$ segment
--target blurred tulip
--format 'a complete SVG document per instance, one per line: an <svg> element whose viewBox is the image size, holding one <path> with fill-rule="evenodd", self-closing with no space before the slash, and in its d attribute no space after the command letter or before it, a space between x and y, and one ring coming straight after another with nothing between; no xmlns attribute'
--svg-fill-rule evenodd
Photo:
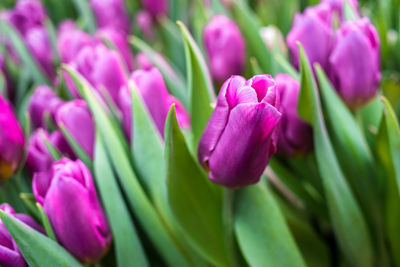
<svg viewBox="0 0 400 267"><path fill-rule="evenodd" d="M148 11L144 10L138 12L135 18L136 24L141 33L145 36L144 37L151 40L154 39L154 35L153 26L152 27L153 20L150 13Z"/></svg>
<svg viewBox="0 0 400 267"><path fill-rule="evenodd" d="M368 18L364 18L356 21L350 21L344 24L336 33L334 44L329 60L330 77L336 89L348 106L352 108L357 108L365 104L376 95L381 77L379 62L380 50L380 43L378 34L375 28L370 22Z"/></svg>
<svg viewBox="0 0 400 267"><path fill-rule="evenodd" d="M358 1L356 0L323 0L322 3L327 4L330 6L333 11L337 12L338 15L340 20L342 21L343 20L344 6L345 2L346 2L352 7L355 12L359 13L359 8Z"/></svg>
<svg viewBox="0 0 400 267"><path fill-rule="evenodd" d="M297 42L301 43L306 53L311 64L318 62L326 71L328 64L329 53L331 49L333 37L332 14L331 8L325 4L320 4L316 6L308 7L303 14L296 14L292 28L289 33L286 40L291 53L291 61L296 68L299 68L299 59Z"/></svg>
<svg viewBox="0 0 400 267"><path fill-rule="evenodd" d="M93 118L85 101L80 99L70 101L64 104L57 110L56 117L56 124L60 127L61 123L71 135L74 139L89 156L93 158L95 131Z"/></svg>
<svg viewBox="0 0 400 267"><path fill-rule="evenodd" d="M232 188L242 187L258 182L270 158L276 151L276 146L278 139L278 125L281 115L279 108L279 95L275 82L270 75L258 75L246 81L242 76L233 76L224 83L219 93L216 107L204 131L199 143L198 158L201 164L208 173L210 179L215 183Z"/></svg>
<svg viewBox="0 0 400 267"><path fill-rule="evenodd" d="M130 80L135 83L152 118L161 136L164 134L164 124L171 104L175 102L177 109L177 113L178 121L181 127L189 127L189 118L187 113L182 104L175 98L169 95L161 73L155 67L148 70L137 70L131 74ZM119 105L123 114L123 120L124 130L129 139L131 137L132 125L131 96L129 87L127 85L123 87L122 86L119 97Z"/></svg>
<svg viewBox="0 0 400 267"><path fill-rule="evenodd" d="M128 15L126 11L125 2L124 0L90 0L90 4L94 12L96 19L98 28L111 27L118 30L122 30L126 34L128 34L130 30L130 21Z"/></svg>
<svg viewBox="0 0 400 267"><path fill-rule="evenodd" d="M12 107L0 94L0 181L8 178L15 172L23 157L24 151L24 145L25 145L23 132L13 112Z"/></svg>
<svg viewBox="0 0 400 267"><path fill-rule="evenodd" d="M204 44L212 75L215 80L219 81L223 81L233 75L242 73L245 62L245 41L239 29L231 19L224 15L216 15L211 20L204 28L203 37Z"/></svg>
<svg viewBox="0 0 400 267"><path fill-rule="evenodd" d="M149 70L153 67L153 65L151 61L148 58L143 52L138 52L135 58L135 64L137 65L138 69Z"/></svg>
<svg viewBox="0 0 400 267"><path fill-rule="evenodd" d="M145 10L146 10L150 13L153 18L156 18L167 14L168 10L168 1L166 0L141 0L143 6Z"/></svg>
<svg viewBox="0 0 400 267"><path fill-rule="evenodd" d="M268 50L272 51L277 48L285 55L287 54L287 49L286 44L284 38L278 27L272 26L268 26L260 29L260 34L264 42L268 49Z"/></svg>
<svg viewBox="0 0 400 267"><path fill-rule="evenodd" d="M304 121L298 116L297 109L298 97L300 90L300 83L289 75L285 74L278 74L275 78L278 90L280 94L282 117L281 115L278 146L278 153L287 156L293 156L301 154L304 155L312 149L313 142L311 126Z"/></svg>
<svg viewBox="0 0 400 267"><path fill-rule="evenodd" d="M79 160L73 161L66 158L62 158L53 164L50 170L46 173L36 173L33 178L33 192L36 199L43 206L44 210L47 215L52 226L58 241L63 246L77 258L82 262L86 264L95 262L101 259L108 249L112 239L107 220L97 195L89 169Z"/></svg>
<svg viewBox="0 0 400 267"><path fill-rule="evenodd" d="M49 87L45 85L39 85L35 90L30 99L29 103L28 110L31 120L33 128L40 128L38 127L46 128L46 119L45 114L47 113L50 117L54 121L56 111L64 101L58 97L54 91Z"/></svg>
<svg viewBox="0 0 400 267"><path fill-rule="evenodd" d="M0 221L0 265L3 267L26 267L28 266L24 258L17 245L10 234L1 220ZM15 213L14 209L7 203L0 204L0 210L15 217L17 219L34 229L42 233L44 232L41 226L39 226L29 215Z"/></svg>

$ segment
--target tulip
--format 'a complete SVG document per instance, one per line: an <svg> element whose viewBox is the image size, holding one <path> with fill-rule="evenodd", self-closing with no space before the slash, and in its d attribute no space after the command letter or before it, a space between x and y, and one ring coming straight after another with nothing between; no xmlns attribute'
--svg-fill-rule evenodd
<svg viewBox="0 0 400 267"><path fill-rule="evenodd" d="M126 11L126 8L123 0L90 0L90 4L94 12L96 18L97 24L99 28L107 27L111 27L115 29L120 29L126 34L128 34L130 29L130 23L128 15Z"/></svg>
<svg viewBox="0 0 400 267"><path fill-rule="evenodd" d="M336 11L338 15L340 20L343 21L344 5L346 1L355 12L359 13L359 8L358 1L356 0L323 0L322 3L327 4L328 4L335 13Z"/></svg>
<svg viewBox="0 0 400 267"><path fill-rule="evenodd" d="M116 104L118 100L118 94L120 87L124 85L126 80L126 70L124 66L123 60L118 52L113 50L108 49L104 44L98 44L94 46L86 46L82 48L77 56L69 65L74 68L90 82L103 97L105 92L109 95ZM74 95L79 95L72 83L68 83L67 79L67 85Z"/></svg>
<svg viewBox="0 0 400 267"><path fill-rule="evenodd" d="M54 121L56 110L61 106L64 101L58 97L54 91L50 87L43 85L39 85L35 90L33 94L30 99L28 110L31 120L32 124L35 129L40 127L45 128L46 124L46 119L45 114L48 114L53 121Z"/></svg>
<svg viewBox="0 0 400 267"><path fill-rule="evenodd" d="M153 20L150 13L145 10L143 10L138 12L135 18L136 24L142 34L148 39L154 39L154 33L152 24Z"/></svg>
<svg viewBox="0 0 400 267"><path fill-rule="evenodd" d="M60 131L56 131L50 134L45 130L39 127L30 137L29 141L28 150L26 161L26 165L28 169L31 173L47 171L51 166L54 161L45 143L45 139L53 146L62 154L67 155L73 158L74 155L71 149L62 135Z"/></svg>
<svg viewBox="0 0 400 267"><path fill-rule="evenodd" d="M215 15L212 19L204 28L203 37L204 44L208 60L210 65L213 78L218 81L224 81L232 75L242 73L245 62L245 41L239 29L236 25L234 21L224 15Z"/></svg>
<svg viewBox="0 0 400 267"><path fill-rule="evenodd" d="M188 127L189 121L188 115L183 106L177 99L169 95L161 73L156 68L152 68L149 70L137 70L131 74L130 80L135 83L152 118L161 136L163 136L165 121L171 104L175 103L177 107L178 119L178 123L183 127ZM123 114L123 122L125 134L130 138L131 137L132 119L130 88L128 85L121 88L119 96L119 105Z"/></svg>
<svg viewBox="0 0 400 267"><path fill-rule="evenodd" d="M278 145L278 153L287 156L304 155L312 149L313 142L312 135L312 127L304 121L298 116L297 109L298 97L300 90L300 83L289 75L285 74L278 74L275 78L278 90L280 94L282 116L280 122L280 127Z"/></svg>
<svg viewBox="0 0 400 267"><path fill-rule="evenodd" d="M61 127L61 123L71 135L74 139L89 156L93 158L94 143L95 135L94 121L87 105L86 102L80 99L70 101L64 104L57 110L56 117L56 122L59 127Z"/></svg>
<svg viewBox="0 0 400 267"><path fill-rule="evenodd" d="M332 23L332 12L330 7L325 4L318 4L320 5L307 8L303 14L296 14L292 28L289 33L286 41L291 53L291 61L296 68L299 68L299 58L297 42L301 43L306 53L311 64L318 62L326 71L328 64L328 60L333 38Z"/></svg>
<svg viewBox="0 0 400 267"><path fill-rule="evenodd" d="M279 95L275 82L270 75L258 75L246 81L242 76L233 76L224 83L219 93L215 110L212 114L200 140L198 150L198 158L201 164L207 172L212 182L232 188L242 187L258 182L270 158L275 153L278 139L278 125L281 115L279 108Z"/></svg>
<svg viewBox="0 0 400 267"><path fill-rule="evenodd" d="M23 132L13 112L12 107L0 94L0 181L8 178L14 173L17 168L23 157L24 151L24 145L25 145Z"/></svg>
<svg viewBox="0 0 400 267"><path fill-rule="evenodd" d="M17 245L8 231L2 221L0 221L0 265L3 267L26 267L28 266L24 258ZM0 210L15 217L17 219L34 229L42 233L44 233L43 229L28 215L15 213L14 209L7 203L0 204Z"/></svg>
<svg viewBox="0 0 400 267"><path fill-rule="evenodd" d="M378 89L381 76L379 63L380 45L378 34L375 28L370 22L368 18L364 18L356 21L350 21L344 24L336 33L334 44L329 60L330 78L339 94L348 106L352 108L357 108L365 104L376 95Z"/></svg>
<svg viewBox="0 0 400 267"><path fill-rule="evenodd" d="M36 199L42 205L45 212L48 217L59 243L67 249L72 254L84 264L93 263L101 259L108 249L112 239L108 224L107 219L97 195L89 169L79 160L73 161L66 158L62 158L53 164L50 170L46 173L36 173L33 178L33 192Z"/></svg>
<svg viewBox="0 0 400 267"><path fill-rule="evenodd" d="M167 0L141 0L142 4L145 9L146 10L150 13L153 18L156 18L165 15L168 11L168 4Z"/></svg>
<svg viewBox="0 0 400 267"><path fill-rule="evenodd" d="M122 32L110 27L106 28L102 28L100 29L96 32L96 36L103 38L110 42L120 54L121 56L124 60L126 65L129 70L133 70L133 60L130 48L130 46L128 43L128 36Z"/></svg>
<svg viewBox="0 0 400 267"><path fill-rule="evenodd" d="M138 67L138 69L149 70L153 67L153 65L151 61L148 58L143 52L138 52L135 58L135 63Z"/></svg>

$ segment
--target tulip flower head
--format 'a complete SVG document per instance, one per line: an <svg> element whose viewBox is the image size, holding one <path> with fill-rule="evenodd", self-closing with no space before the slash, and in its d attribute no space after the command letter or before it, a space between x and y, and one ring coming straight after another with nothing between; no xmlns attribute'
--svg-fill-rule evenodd
<svg viewBox="0 0 400 267"><path fill-rule="evenodd" d="M233 76L224 83L219 93L216 107L204 131L199 143L198 158L201 164L208 173L210 179L215 183L234 188L250 185L259 181L260 177L268 163L269 159L275 152L278 139L278 124L281 117L279 95L275 82L270 75L258 75L246 81L242 76Z"/></svg>
<svg viewBox="0 0 400 267"><path fill-rule="evenodd" d="M166 14L168 11L168 4L167 0L141 0L143 6L147 12L149 12L153 18L156 18Z"/></svg>
<svg viewBox="0 0 400 267"><path fill-rule="evenodd" d="M130 27L130 23L128 15L126 11L125 2L124 0L90 0L90 4L94 12L96 18L97 24L99 28L107 27L111 27L115 29L122 30L125 34L129 33Z"/></svg>

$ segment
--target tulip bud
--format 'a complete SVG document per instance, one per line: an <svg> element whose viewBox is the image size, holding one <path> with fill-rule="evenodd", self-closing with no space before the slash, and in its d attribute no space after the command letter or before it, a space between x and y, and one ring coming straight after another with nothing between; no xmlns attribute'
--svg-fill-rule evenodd
<svg viewBox="0 0 400 267"><path fill-rule="evenodd" d="M364 18L356 21L350 21L344 24L336 33L334 44L329 60L329 71L331 80L339 94L349 107L353 108L357 108L365 104L376 95L378 89L381 76L379 63L380 45L378 34L375 28L370 22L368 18Z"/></svg>
<svg viewBox="0 0 400 267"><path fill-rule="evenodd" d="M232 75L242 73L245 62L245 41L239 29L236 25L234 21L224 15L215 15L212 19L204 28L203 37L204 44L212 75L215 80L220 81L224 81Z"/></svg>
<svg viewBox="0 0 400 267"><path fill-rule="evenodd" d="M278 90L280 94L282 116L280 121L280 125L278 145L278 153L287 156L294 156L300 154L305 154L311 150L313 145L312 130L311 126L304 121L298 116L297 109L298 97L300 90L300 83L289 75L285 74L278 74L275 78Z"/></svg>
<svg viewBox="0 0 400 267"><path fill-rule="evenodd" d="M56 110L61 106L64 101L58 97L54 91L50 87L43 85L39 85L35 90L33 94L30 99L28 110L31 120L34 129L40 127L45 128L46 124L46 119L45 114L47 113L54 122Z"/></svg>
<svg viewBox="0 0 400 267"><path fill-rule="evenodd" d="M93 158L95 131L93 119L91 114L85 101L80 99L70 101L64 104L57 110L56 117L56 122L59 127L63 125L66 129L72 136L74 139L89 156Z"/></svg>
<svg viewBox="0 0 400 267"><path fill-rule="evenodd" d="M99 29L96 33L96 35L101 38L103 38L110 42L120 54L121 56L124 60L129 70L133 70L133 61L131 52L130 47L128 43L128 36L122 32L110 27L106 28Z"/></svg>
<svg viewBox="0 0 400 267"><path fill-rule="evenodd" d="M165 15L168 11L168 4L167 0L141 0L142 4L145 9L146 10L150 13L153 18L156 18Z"/></svg>
<svg viewBox="0 0 400 267"><path fill-rule="evenodd" d="M149 70L137 70L131 74L130 80L135 83L152 118L161 136L163 137L165 121L171 104L175 103L177 107L178 119L178 123L183 127L188 127L189 121L188 115L183 106L177 99L169 95L161 73L156 68L152 68ZM131 110L131 102L130 89L128 85L125 86L120 89L119 105L123 114L123 122L125 134L130 138L132 125Z"/></svg>
<svg viewBox="0 0 400 267"><path fill-rule="evenodd" d="M296 14L292 28L287 37L287 44L291 53L291 60L294 66L298 69L299 67L299 58L297 41L301 43L306 53L311 64L318 62L325 70L327 69L329 53L331 48L333 36L332 23L332 12L329 6L324 4L319 4L319 5L307 8L303 14Z"/></svg>
<svg viewBox="0 0 400 267"><path fill-rule="evenodd" d="M275 82L270 75L258 75L246 81L242 76L233 76L224 83L219 93L216 107L204 131L199 143L198 158L201 164L208 173L210 179L215 183L234 188L246 186L258 182L270 158L276 151L276 146L278 139L278 125L281 115L279 108L279 95Z"/></svg>
<svg viewBox="0 0 400 267"><path fill-rule="evenodd" d="M0 180L4 180L10 177L14 172L17 168L21 161L24 153L24 136L21 128L19 124L12 111L12 106L0 95Z"/></svg>
<svg viewBox="0 0 400 267"><path fill-rule="evenodd" d="M24 258L17 245L8 231L2 221L0 221L0 265L3 267L26 267L28 266ZM44 233L43 229L28 215L15 213L14 209L7 203L0 204L0 210L15 217L17 219L39 232Z"/></svg>
<svg viewBox="0 0 400 267"><path fill-rule="evenodd" d="M111 28L122 30L125 34L129 33L130 29L130 23L128 15L126 11L126 8L123 0L90 0L90 4L94 12L96 19L98 28L109 27L113 27Z"/></svg>
<svg viewBox="0 0 400 267"><path fill-rule="evenodd" d="M83 263L93 263L101 259L103 255L107 252L111 242L111 235L105 214L97 195L89 169L79 160L73 161L66 158L62 158L53 164L50 170L46 173L36 173L33 178L33 192L36 199L42 205L44 210L48 217L59 243Z"/></svg>

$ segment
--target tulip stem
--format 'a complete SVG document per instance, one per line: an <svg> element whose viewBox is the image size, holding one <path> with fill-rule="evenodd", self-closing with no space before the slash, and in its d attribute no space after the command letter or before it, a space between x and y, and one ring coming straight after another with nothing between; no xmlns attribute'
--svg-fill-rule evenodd
<svg viewBox="0 0 400 267"><path fill-rule="evenodd" d="M234 267L238 266L238 263L236 254L235 241L233 229L233 201L234 189L224 188L223 219L225 234L226 242L228 251L229 265L230 266Z"/></svg>

